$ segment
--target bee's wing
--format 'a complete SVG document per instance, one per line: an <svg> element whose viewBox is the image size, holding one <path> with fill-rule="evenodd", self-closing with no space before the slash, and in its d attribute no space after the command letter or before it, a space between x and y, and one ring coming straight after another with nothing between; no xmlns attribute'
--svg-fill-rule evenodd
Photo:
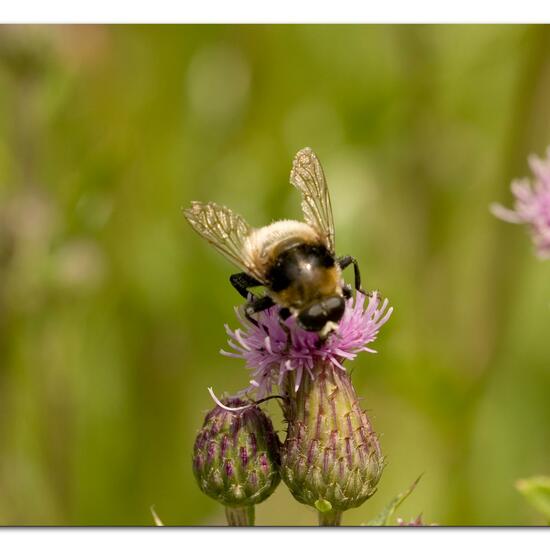
<svg viewBox="0 0 550 550"><path fill-rule="evenodd" d="M334 224L330 198L323 170L315 154L310 147L299 150L293 161L293 165L290 176L290 183L300 190L302 194L302 201L301 206L306 222L317 231L320 236L325 239L326 244L330 251L334 253Z"/></svg>
<svg viewBox="0 0 550 550"><path fill-rule="evenodd" d="M262 276L255 267L245 247L246 240L253 230L243 218L233 212L229 208L211 202L205 203L193 201L191 207L184 210L184 214L194 230L211 244L223 255L236 266L253 276L261 282L265 282Z"/></svg>

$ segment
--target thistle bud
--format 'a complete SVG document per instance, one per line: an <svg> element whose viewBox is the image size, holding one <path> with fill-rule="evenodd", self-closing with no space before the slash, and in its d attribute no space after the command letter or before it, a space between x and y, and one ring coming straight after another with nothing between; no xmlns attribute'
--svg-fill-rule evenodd
<svg viewBox="0 0 550 550"><path fill-rule="evenodd" d="M314 367L314 377L304 376L298 389L289 375L286 391L288 397L285 407L285 416L288 423L288 435L282 449L281 460L281 476L295 498L300 502L317 508L322 525L339 525L341 513L347 509L359 506L374 493L383 469L383 460L378 441L365 412L361 409L349 375L346 371L326 362L317 362Z"/></svg>
<svg viewBox="0 0 550 550"><path fill-rule="evenodd" d="M206 415L203 426L195 441L193 457L193 471L202 491L225 506L228 522L233 525L249 525L253 523L253 506L267 499L274 491L280 480L279 470L280 460L280 443L269 418L257 405L234 411L225 409L218 405ZM243 407L247 404L239 399L229 399L223 404L229 408Z"/></svg>

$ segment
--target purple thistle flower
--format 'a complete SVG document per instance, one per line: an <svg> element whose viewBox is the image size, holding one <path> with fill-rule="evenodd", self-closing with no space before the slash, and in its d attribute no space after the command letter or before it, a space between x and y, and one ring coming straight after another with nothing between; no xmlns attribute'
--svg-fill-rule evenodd
<svg viewBox="0 0 550 550"><path fill-rule="evenodd" d="M536 180L532 183L526 178L512 182L511 189L516 200L513 210L508 209L499 204L491 204L491 211L495 216L507 222L519 224L528 224L536 250L537 255L542 259L550 259L550 147L548 147L546 159L541 159L533 155L529 156L529 164Z"/></svg>
<svg viewBox="0 0 550 550"><path fill-rule="evenodd" d="M222 355L246 360L246 367L252 371L251 385L240 394L255 391L258 400L272 393L274 385L281 387L288 373L295 372L295 388L297 392L304 374L314 378L314 366L316 362L330 363L337 368L345 370L342 364L346 359L353 360L362 351L377 353L367 345L375 340L381 327L389 318L394 308L388 308L388 299L381 301L376 291L370 296L365 308L366 295L358 292L355 298L347 301L345 311L338 328L325 342L321 343L316 333L306 331L299 327L292 317L286 321L290 336L291 342L287 344L287 334L281 325L279 317L279 307L275 306L259 314L256 318L258 326L251 323L245 318L240 308L236 308L237 315L243 327L232 331L226 324L226 331L230 338L228 342L233 351L229 352L221 350Z"/></svg>

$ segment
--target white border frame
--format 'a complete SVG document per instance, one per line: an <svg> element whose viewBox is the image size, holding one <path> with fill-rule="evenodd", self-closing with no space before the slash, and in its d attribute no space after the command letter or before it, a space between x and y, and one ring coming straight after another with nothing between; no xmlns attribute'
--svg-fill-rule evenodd
<svg viewBox="0 0 550 550"><path fill-rule="evenodd" d="M11 23L194 23L539 23L550 22L550 3L546 0L466 0L447 2L439 0L341 0L337 2L324 0L279 0L270 4L252 0L201 0L197 2L182 0L97 0L85 2L70 0L19 0L13 3L5 0L0 11L0 22Z"/></svg>

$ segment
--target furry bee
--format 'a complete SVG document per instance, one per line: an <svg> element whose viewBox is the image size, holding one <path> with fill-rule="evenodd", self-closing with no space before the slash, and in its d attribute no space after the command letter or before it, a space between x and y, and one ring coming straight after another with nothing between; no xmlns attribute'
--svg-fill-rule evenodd
<svg viewBox="0 0 550 550"><path fill-rule="evenodd" d="M282 327L287 329L284 321L292 316L303 329L317 333L323 342L331 332L336 330L345 310L345 299L351 297L352 289L343 281L342 270L353 264L356 290L362 292L360 272L356 259L351 256L336 257L334 248L335 236L330 198L323 170L314 152L309 148L304 148L295 155L289 181L301 192L304 221L280 220L260 228L253 228L241 217L226 207L211 203L194 202L184 213L192 228L242 271L230 276L230 282L241 295L248 300L245 309L247 318L254 322L251 316L276 304L280 306L280 318ZM249 288L264 286L267 292L263 296L249 295Z"/></svg>

